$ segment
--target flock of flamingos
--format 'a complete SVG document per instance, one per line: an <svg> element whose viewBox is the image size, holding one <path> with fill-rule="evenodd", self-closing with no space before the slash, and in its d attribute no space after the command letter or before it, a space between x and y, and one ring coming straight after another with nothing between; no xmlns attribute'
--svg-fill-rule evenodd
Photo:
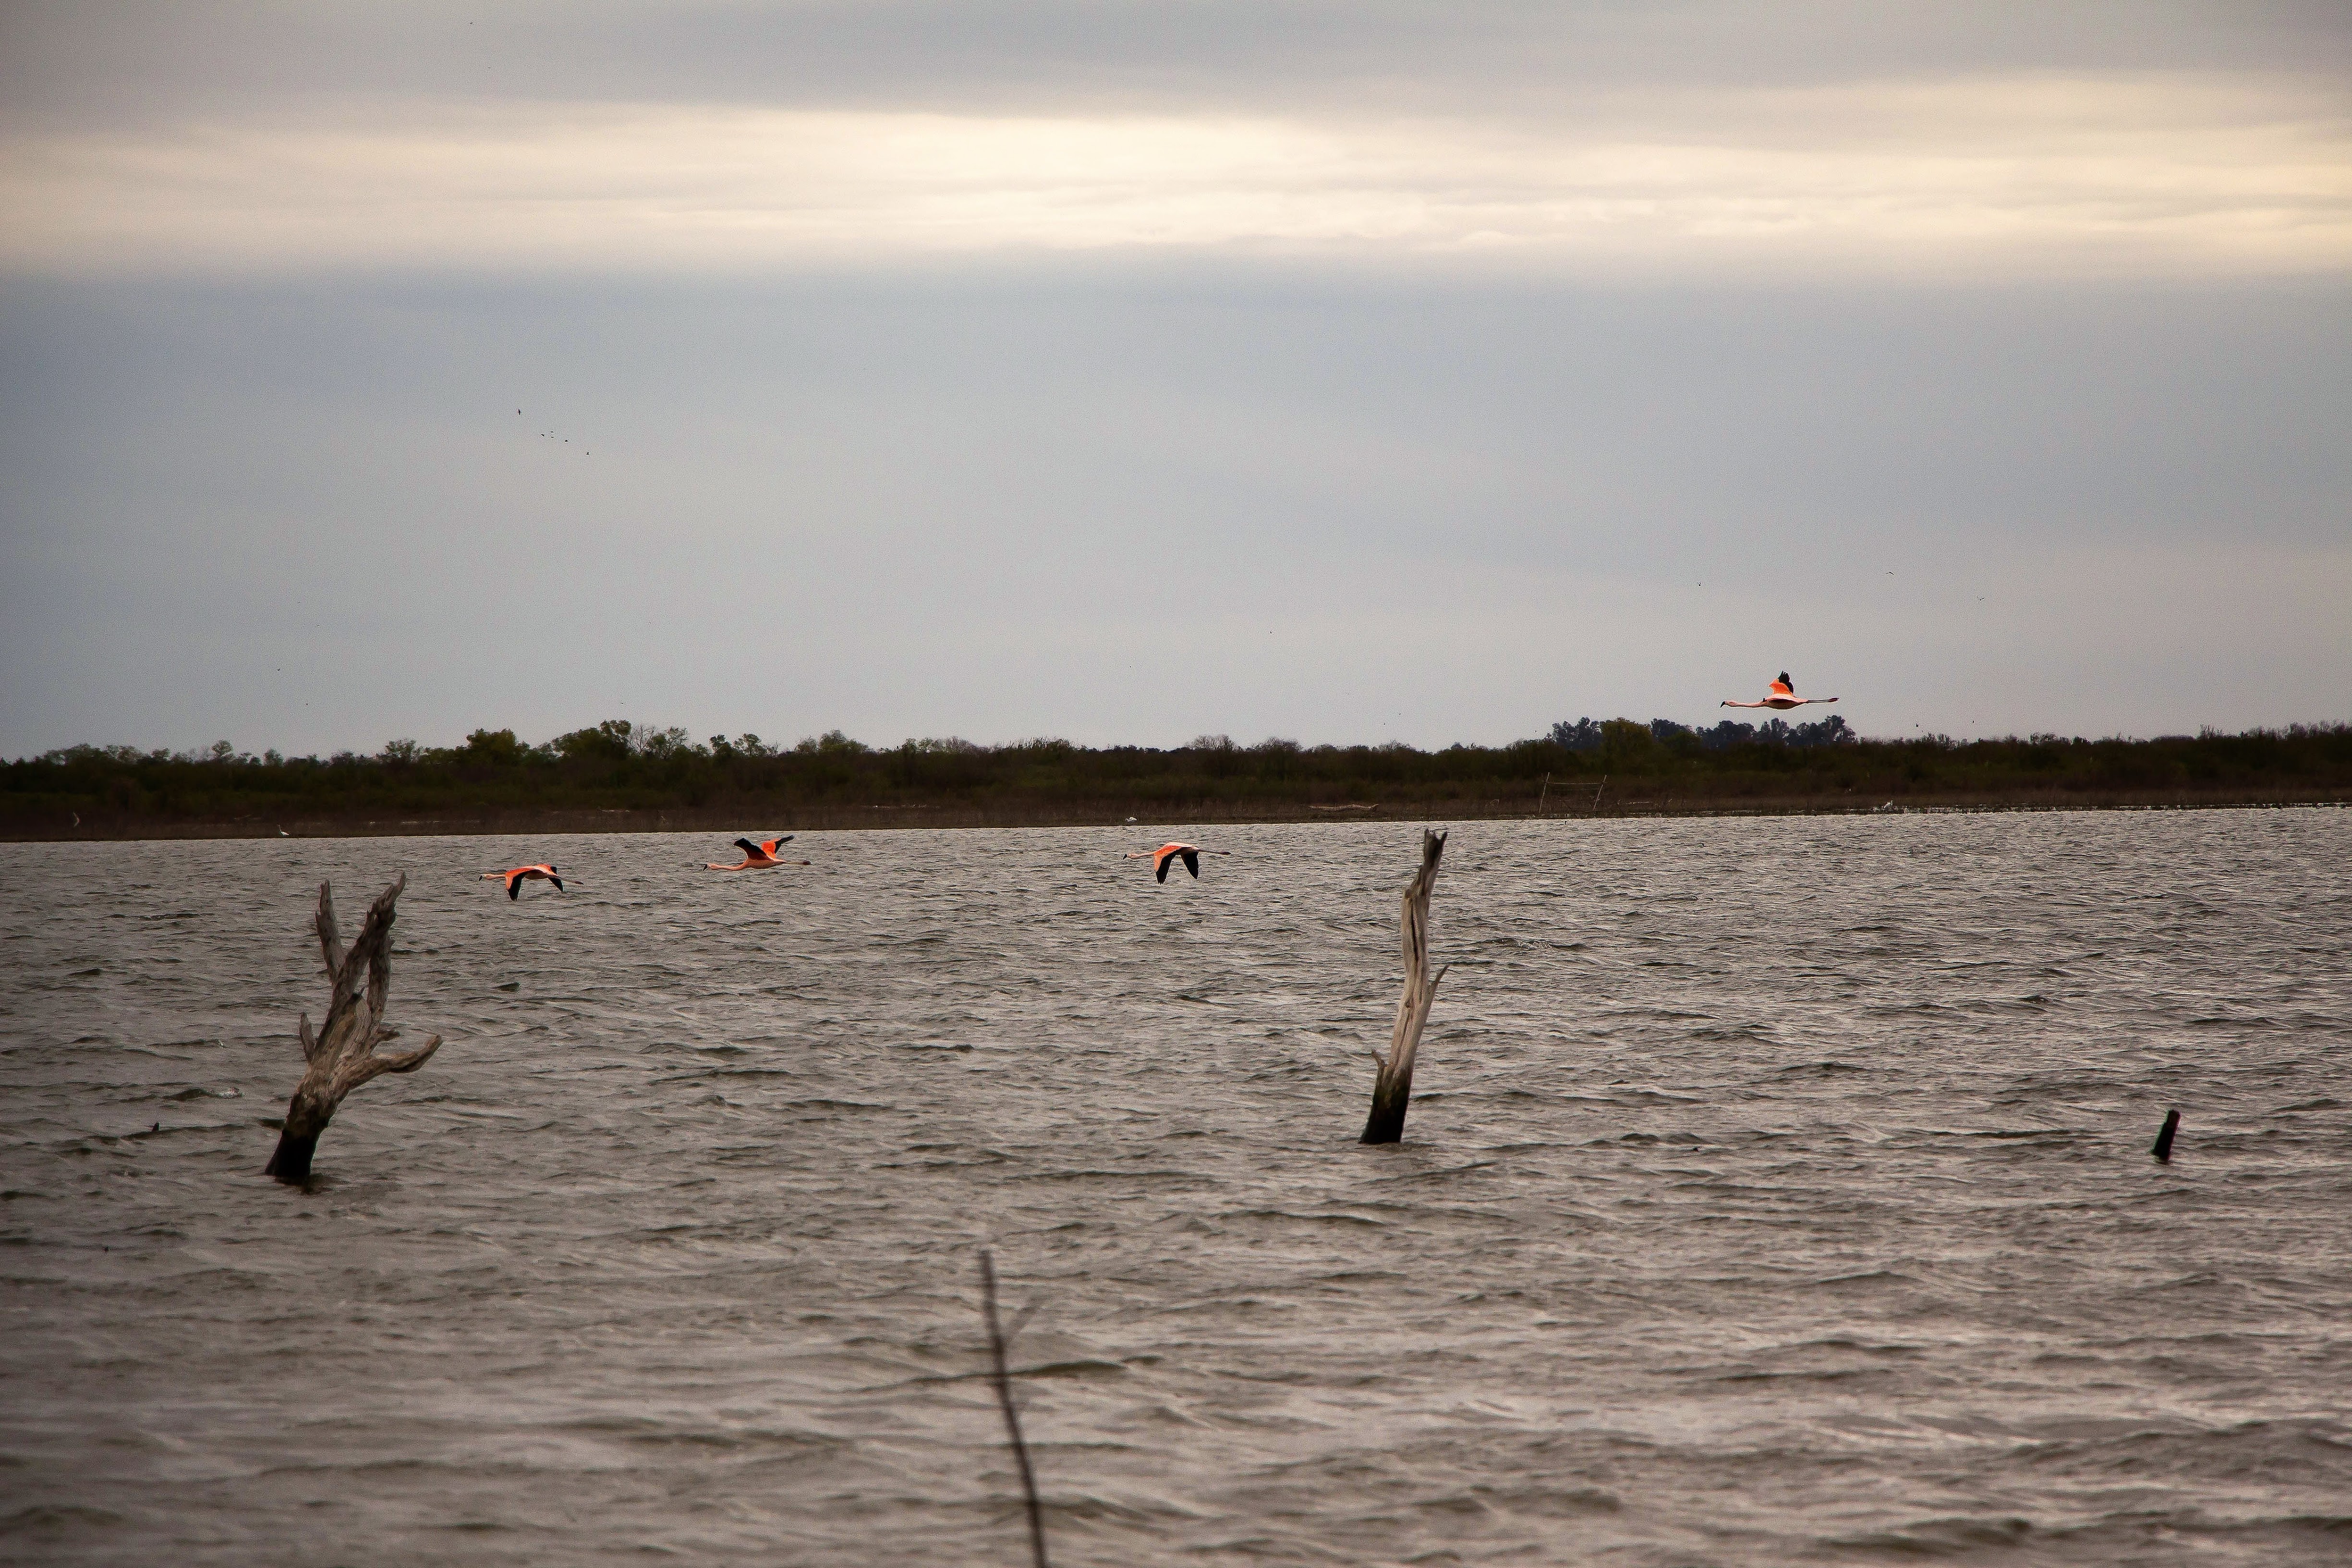
<svg viewBox="0 0 2352 1568"><path fill-rule="evenodd" d="M733 871L772 868L788 864L810 865L808 860L790 862L779 858L778 849L797 836L788 834L761 841L740 838L733 842L743 853L743 859L734 863L705 862L705 870ZM1171 840L1158 848L1129 854L1126 858L1152 858L1158 881L1165 883L1171 868L1179 859L1197 880L1201 854L1231 855L1231 851L1203 848L1189 843ZM551 863L541 863L481 873L483 879L504 881L509 900L518 900L525 880L547 880L560 892L565 888L557 867Z"/></svg>
<svg viewBox="0 0 2352 1568"><path fill-rule="evenodd" d="M809 861L788 862L779 858L779 848L797 836L787 834L759 841L740 837L733 842L744 857L736 863L706 862L705 870L737 871L772 868L792 863L806 865ZM1179 858L1191 875L1198 880L1202 854L1230 855L1231 851L1210 849L1181 841L1171 841L1154 849L1130 853L1126 858L1151 858L1158 882L1165 883L1171 867ZM1838 698L1798 698L1788 672L1783 671L1771 682L1767 695L1758 701L1724 700L1720 706L1785 710L1811 703L1835 703ZM482 873L483 879L504 881L509 900L519 900L521 886L526 880L547 879L560 892L564 885L553 863L541 863Z"/></svg>

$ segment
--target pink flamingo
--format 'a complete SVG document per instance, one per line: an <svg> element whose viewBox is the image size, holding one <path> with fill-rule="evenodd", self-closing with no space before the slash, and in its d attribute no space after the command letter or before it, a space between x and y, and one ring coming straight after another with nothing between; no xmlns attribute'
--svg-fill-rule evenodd
<svg viewBox="0 0 2352 1568"><path fill-rule="evenodd" d="M1771 684L1767 697L1761 700L1752 702L1725 700L1720 706L1728 707L1786 710L1811 703L1833 703L1839 700L1837 697L1800 699L1795 694L1789 674L1784 670Z"/></svg>
<svg viewBox="0 0 2352 1568"><path fill-rule="evenodd" d="M1205 850L1188 843L1171 841L1154 850L1130 853L1124 858L1146 858L1154 859L1157 881L1166 882L1171 864L1179 858L1196 880L1199 877L1199 856L1204 854L1231 855L1231 851L1214 849Z"/></svg>
<svg viewBox="0 0 2352 1568"><path fill-rule="evenodd" d="M756 843L743 837L733 842L744 852L744 859L735 864L706 863L705 869L730 871L748 869L772 868L787 863L777 858L776 851L783 843L791 841L796 835L788 834Z"/></svg>
<svg viewBox="0 0 2352 1568"><path fill-rule="evenodd" d="M552 864L538 864L514 868L504 871L490 871L482 874L483 879L504 880L510 900L519 900L520 886L525 879L547 879L560 891L563 890L563 883Z"/></svg>

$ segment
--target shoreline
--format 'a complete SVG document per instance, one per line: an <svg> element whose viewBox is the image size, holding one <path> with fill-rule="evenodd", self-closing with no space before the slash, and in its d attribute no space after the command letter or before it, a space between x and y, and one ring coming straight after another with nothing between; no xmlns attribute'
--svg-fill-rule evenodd
<svg viewBox="0 0 2352 1568"><path fill-rule="evenodd" d="M1781 816L2346 808L2352 805L2352 791L2173 791L2135 792L1951 792L1864 802L1852 794L1732 799L1666 796L1575 806L1536 800L1403 799L1330 805L1302 802L1166 804L982 805L940 803L870 805L817 805L796 808L748 803L740 809L609 808L448 812L411 817L359 816L118 820L62 825L22 823L0 825L0 843L171 841L174 840L434 837L512 837L536 834L810 832L908 829L996 829L1126 826L1149 833L1166 824L1239 826L1345 822L1582 821Z"/></svg>

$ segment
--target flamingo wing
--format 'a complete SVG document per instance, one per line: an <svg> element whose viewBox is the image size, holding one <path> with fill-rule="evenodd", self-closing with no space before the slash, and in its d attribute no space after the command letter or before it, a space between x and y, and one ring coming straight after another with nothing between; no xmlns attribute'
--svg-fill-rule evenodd
<svg viewBox="0 0 2352 1568"><path fill-rule="evenodd" d="M520 884L524 879L524 871L520 868L508 873L506 886L510 900L519 900Z"/></svg>
<svg viewBox="0 0 2352 1568"><path fill-rule="evenodd" d="M1179 852L1188 870L1196 880L1199 877L1199 852L1188 847L1180 850Z"/></svg>
<svg viewBox="0 0 2352 1568"><path fill-rule="evenodd" d="M1171 865L1177 852L1171 847L1158 851L1154 857L1156 879L1162 884L1166 881Z"/></svg>
<svg viewBox="0 0 2352 1568"><path fill-rule="evenodd" d="M777 851L782 845L792 840L796 835L788 834L763 842L761 847L761 851L772 858L775 856Z"/></svg>
<svg viewBox="0 0 2352 1568"><path fill-rule="evenodd" d="M762 853L761 847L747 838L739 837L733 844L743 851L747 858Z"/></svg>

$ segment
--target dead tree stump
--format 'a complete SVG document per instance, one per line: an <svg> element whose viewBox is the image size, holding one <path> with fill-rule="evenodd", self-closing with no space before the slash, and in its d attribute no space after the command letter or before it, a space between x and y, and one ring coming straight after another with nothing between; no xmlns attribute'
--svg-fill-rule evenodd
<svg viewBox="0 0 2352 1568"><path fill-rule="evenodd" d="M345 1095L382 1073L415 1071L435 1053L442 1040L436 1035L415 1051L387 1056L373 1055L375 1046L398 1035L382 1024L389 986L389 938L396 900L405 885L404 874L389 885L370 908L358 938L347 952L341 939L328 883L320 884L315 922L321 955L331 984L331 1000L322 1026L314 1037L305 1012L300 1019L300 1037L308 1068L289 1103L279 1142L264 1173L286 1183L299 1184L310 1178L315 1145Z"/></svg>
<svg viewBox="0 0 2352 1568"><path fill-rule="evenodd" d="M1431 974L1428 953L1428 927L1430 899L1447 835L1423 830L1423 864L1402 895L1402 936L1405 979L1393 1028L1391 1050L1379 1063L1370 1115L1360 1142L1370 1144L1401 1142L1418 1046L1443 970Z"/></svg>

